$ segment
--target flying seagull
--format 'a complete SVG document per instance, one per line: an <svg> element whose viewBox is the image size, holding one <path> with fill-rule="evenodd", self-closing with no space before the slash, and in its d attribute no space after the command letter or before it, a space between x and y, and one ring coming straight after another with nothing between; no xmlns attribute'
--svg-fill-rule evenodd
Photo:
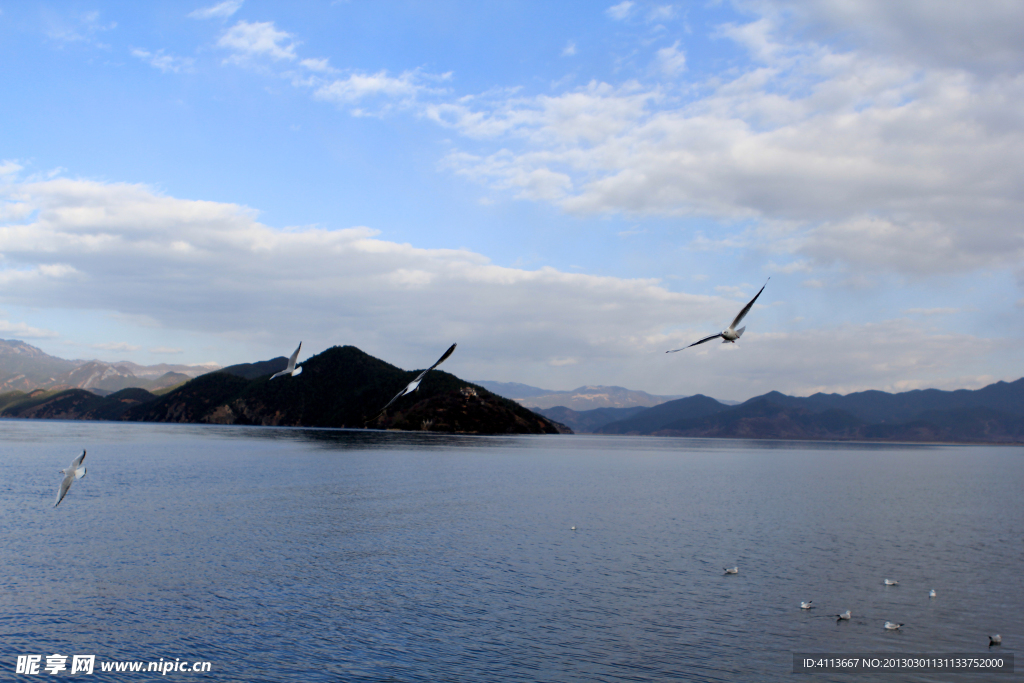
<svg viewBox="0 0 1024 683"><path fill-rule="evenodd" d="M898 624L886 621L883 627L887 630L898 630L905 624L901 623Z"/></svg>
<svg viewBox="0 0 1024 683"><path fill-rule="evenodd" d="M727 329L719 333L700 340L688 346L668 351L665 353L670 353L675 352L701 344L720 337L723 339L723 343L728 342L734 343L743 333L746 327L735 329L738 324L742 321L764 289L768 280L766 282L751 301L742 309Z"/></svg>
<svg viewBox="0 0 1024 683"><path fill-rule="evenodd" d="M430 367L422 372L379 411L377 415L368 422L371 422L379 417L399 398L417 390L421 382L427 373L437 367L453 353L457 345L454 342L443 355Z"/></svg>
<svg viewBox="0 0 1024 683"><path fill-rule="evenodd" d="M726 575L731 574L738 574L738 567L734 567L732 568L726 568L725 567L724 572Z"/></svg>
<svg viewBox="0 0 1024 683"><path fill-rule="evenodd" d="M287 375L296 376L302 373L302 367L296 368L296 363L301 347L301 340L299 346L291 356L288 362L287 366L284 370L273 375L270 380L283 375Z"/></svg>
<svg viewBox="0 0 1024 683"><path fill-rule="evenodd" d="M809 601L805 602L801 601L801 606L800 604L801 609L807 610L815 608L814 607L812 603L813 603L813 601Z"/></svg>
<svg viewBox="0 0 1024 683"><path fill-rule="evenodd" d="M851 611L847 610L846 612L836 615L837 621L846 620L851 620Z"/></svg>
<svg viewBox="0 0 1024 683"><path fill-rule="evenodd" d="M60 485L57 498L54 507L60 504L60 503L66 495L70 487L74 480L84 477L86 473L86 469L82 464L87 452L83 449L83 453L72 461L68 468L60 470L60 473L66 474Z"/></svg>

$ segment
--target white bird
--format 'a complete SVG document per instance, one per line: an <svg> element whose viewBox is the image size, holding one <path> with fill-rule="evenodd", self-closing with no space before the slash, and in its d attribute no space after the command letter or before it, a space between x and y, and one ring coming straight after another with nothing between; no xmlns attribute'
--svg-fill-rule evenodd
<svg viewBox="0 0 1024 683"><path fill-rule="evenodd" d="M738 574L738 567L735 567L731 568L725 568L724 570L725 574Z"/></svg>
<svg viewBox="0 0 1024 683"><path fill-rule="evenodd" d="M846 612L839 614L835 615L837 616L837 620L851 620L851 612L852 611L848 610Z"/></svg>
<svg viewBox="0 0 1024 683"><path fill-rule="evenodd" d="M399 398L417 390L421 382L427 373L437 367L453 353L457 345L456 343L453 343L437 362L427 369L422 372L390 401L380 411L370 422L374 420L385 412L389 406L395 402Z"/></svg>
<svg viewBox="0 0 1024 683"><path fill-rule="evenodd" d="M730 342L734 343L740 338L746 327L735 329L747 314L767 284L767 279L766 282L751 301L743 308L726 330L714 335L707 337L685 347L668 351L665 353L670 353L675 352L701 344L720 337L723 339L723 343Z"/></svg>
<svg viewBox="0 0 1024 683"><path fill-rule="evenodd" d="M814 607L812 603L814 601L801 601L800 608L806 610L813 609Z"/></svg>
<svg viewBox="0 0 1024 683"><path fill-rule="evenodd" d="M898 585L898 581L889 579L884 579L884 585L889 586L894 586Z"/></svg>
<svg viewBox="0 0 1024 683"><path fill-rule="evenodd" d="M283 375L287 375L296 376L302 373L302 367L296 367L296 363L301 347L301 340L299 346L291 356L288 362L287 366L284 370L273 375L270 380Z"/></svg>
<svg viewBox="0 0 1024 683"><path fill-rule="evenodd" d="M571 530L574 531L578 528L575 525L571 527Z"/></svg>
<svg viewBox="0 0 1024 683"><path fill-rule="evenodd" d="M989 638L990 641L989 646L997 645L1001 645L1001 635L998 634L994 635L990 635Z"/></svg>
<svg viewBox="0 0 1024 683"><path fill-rule="evenodd" d="M73 460L68 468L60 470L60 473L66 474L60 485L57 498L54 507L60 504L60 503L66 495L70 487L74 480L84 477L86 473L86 469L82 464L87 452L84 449L82 454Z"/></svg>
<svg viewBox="0 0 1024 683"><path fill-rule="evenodd" d="M883 627L887 630L898 630L905 624L901 623L898 624L886 621Z"/></svg>
<svg viewBox="0 0 1024 683"><path fill-rule="evenodd" d="M937 595L937 593L935 589L931 589L929 592L929 597L931 598L935 598Z"/></svg>

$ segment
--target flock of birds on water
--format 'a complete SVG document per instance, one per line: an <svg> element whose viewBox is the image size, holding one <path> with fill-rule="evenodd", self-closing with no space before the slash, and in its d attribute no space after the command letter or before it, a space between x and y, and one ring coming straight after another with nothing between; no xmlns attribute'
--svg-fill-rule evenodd
<svg viewBox="0 0 1024 683"><path fill-rule="evenodd" d="M671 350L665 353L672 353L690 348L721 337L724 343L735 343L743 334L746 326L735 329L745 317L766 287L768 280L752 299L748 302L725 330L697 341L685 347ZM367 424L379 418L398 399L414 392L418 389L424 377L451 356L457 346L454 342L433 365L423 371L388 402ZM83 453L72 461L69 467L59 471L65 475L61 482L54 507L60 504L68 492L72 483L86 475L86 468L82 465L87 453L83 449ZM296 364L302 345L301 341L289 359L285 369L271 376L270 380L285 376L296 376L302 373L302 366ZM892 622L887 620L882 627L889 631L897 631L906 624ZM851 620L852 614L850 609L836 615L837 623ZM989 648L1002 644L1001 634L989 635ZM814 609L813 601L801 601L800 608L804 610ZM738 566L724 569L724 575L734 575L739 573ZM883 583L887 586L898 586L898 581L884 578ZM930 589L929 598L937 597L936 589ZM576 531L577 527L573 525L570 530Z"/></svg>
<svg viewBox="0 0 1024 683"><path fill-rule="evenodd" d="M899 631L906 623L897 623L886 620L882 628L888 631ZM845 612L834 615L839 623L843 621L850 621L852 618L852 611L848 608ZM1001 645L1002 641L1001 635L998 634L988 635L990 648L994 646ZM816 607L812 601L800 601L800 609L805 610L810 610ZM738 565L730 568L724 568L724 575L735 575L739 573ZM887 578L883 580L883 585L888 586L899 586L899 581ZM928 595L930 599L937 597L937 591L931 588ZM576 530L575 525L571 529Z"/></svg>

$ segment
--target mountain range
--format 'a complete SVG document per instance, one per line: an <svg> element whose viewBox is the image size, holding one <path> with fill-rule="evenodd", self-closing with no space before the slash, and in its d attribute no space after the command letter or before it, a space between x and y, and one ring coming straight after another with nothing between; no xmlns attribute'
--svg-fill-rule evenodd
<svg viewBox="0 0 1024 683"><path fill-rule="evenodd" d="M514 382L508 383L489 381L475 381L477 385L484 387L496 394L515 400L522 405L531 408L550 408L561 406L578 411L583 411L601 408L617 408L648 407L683 397L679 395L663 396L649 394L643 391L631 390L616 386L583 386L570 391L553 391Z"/></svg>
<svg viewBox="0 0 1024 683"><path fill-rule="evenodd" d="M539 412L578 431L590 433L699 437L955 442L1024 443L1024 382L1023 378L1013 382L999 382L977 390L942 391L934 389L909 391L895 394L878 391L859 392L846 395L820 393L807 397L795 397L773 392L731 406L702 395L691 396L633 412L587 411L575 413L564 408L543 409Z"/></svg>
<svg viewBox="0 0 1024 683"><path fill-rule="evenodd" d="M39 389L56 390L70 388L87 389L96 394L102 395L132 387L143 388L151 391L172 387L192 378L219 369L217 364L188 365L174 364L163 364L144 366L126 361L111 363L95 360L68 360L49 355L38 348L19 340L0 340L0 392L20 391L27 392Z"/></svg>
<svg viewBox="0 0 1024 683"><path fill-rule="evenodd" d="M351 346L333 347L302 362L302 374L270 380L272 374L284 369L288 360L282 357L256 363L236 365L202 375L160 396L138 388L127 388L103 397L82 389L0 394L0 415L7 417L65 419L87 419L251 425L372 428L489 434L526 433L557 433L568 430L518 404L440 370L430 371L416 392L399 400L386 414L375 417L380 408L417 376L418 371L404 371Z"/></svg>

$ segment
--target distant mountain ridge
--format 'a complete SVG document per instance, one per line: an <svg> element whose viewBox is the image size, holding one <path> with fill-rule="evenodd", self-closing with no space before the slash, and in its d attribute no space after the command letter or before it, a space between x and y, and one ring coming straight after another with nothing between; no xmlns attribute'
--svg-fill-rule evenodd
<svg viewBox="0 0 1024 683"><path fill-rule="evenodd" d="M112 363L95 360L68 360L51 356L36 347L19 340L0 340L0 392L16 391L29 392L39 389L77 388L87 389L100 395L134 387L152 391L174 386L193 377L218 369L217 364L187 365L163 363L151 366L143 366L127 361Z"/></svg>
<svg viewBox="0 0 1024 683"><path fill-rule="evenodd" d="M562 406L577 411L584 411L599 408L616 408L651 407L681 397L677 396L660 396L616 386L600 386L588 385L566 392L555 392L529 397L514 398L517 402L526 407L547 409Z"/></svg>
<svg viewBox="0 0 1024 683"><path fill-rule="evenodd" d="M932 389L891 394L877 390L844 395L819 393L809 397L794 397L774 392L753 398L737 406L730 406L701 395L671 401L597 428L595 433L703 437L957 442L1024 443L1024 382L1023 378L1012 383L999 382L977 390L944 391Z"/></svg>

